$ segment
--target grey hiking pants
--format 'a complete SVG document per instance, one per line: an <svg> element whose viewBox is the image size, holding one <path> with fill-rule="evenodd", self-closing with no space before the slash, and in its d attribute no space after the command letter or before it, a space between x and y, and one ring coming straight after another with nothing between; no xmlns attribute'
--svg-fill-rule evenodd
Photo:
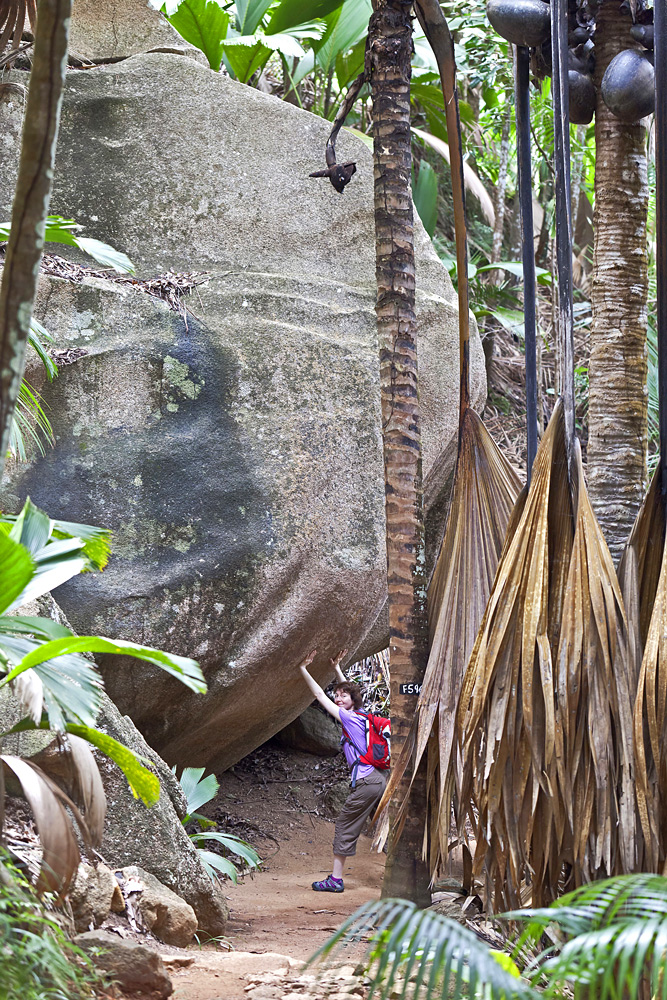
<svg viewBox="0 0 667 1000"><path fill-rule="evenodd" d="M356 787L352 789L336 821L332 852L336 855L345 857L355 855L357 842L366 820L371 814L379 802L387 783L389 770L381 771L376 769L372 775L356 780Z"/></svg>

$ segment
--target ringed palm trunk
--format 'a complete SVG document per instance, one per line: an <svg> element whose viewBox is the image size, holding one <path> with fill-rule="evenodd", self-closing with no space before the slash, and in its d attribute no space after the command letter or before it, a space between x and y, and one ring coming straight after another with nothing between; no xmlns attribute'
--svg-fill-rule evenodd
<svg viewBox="0 0 667 1000"><path fill-rule="evenodd" d="M632 47L630 14L621 12L620 0L607 0L598 9L595 35L597 104L595 122L596 160L595 174L594 257L592 296L593 315L589 377L589 415L588 476L591 501L615 561L619 558L645 493L647 469L647 371L646 348L648 279L646 243L646 223L648 200L646 130L642 124L623 124L607 108L600 95L600 82L609 63L619 50Z"/></svg>
<svg viewBox="0 0 667 1000"><path fill-rule="evenodd" d="M380 369L385 480L390 639L392 751L397 756L408 734L416 699L399 693L401 684L422 681L427 655L426 586L424 571L424 542L421 444L415 312L415 277L411 188L410 111L410 85L412 41L411 0L374 0L374 11L369 24L369 47L373 106L377 299L376 306ZM410 815L398 840L390 833L383 896L402 896L423 905L430 904L427 868L421 857L425 804L425 772L413 784ZM406 790L400 786L393 800L398 803Z"/></svg>

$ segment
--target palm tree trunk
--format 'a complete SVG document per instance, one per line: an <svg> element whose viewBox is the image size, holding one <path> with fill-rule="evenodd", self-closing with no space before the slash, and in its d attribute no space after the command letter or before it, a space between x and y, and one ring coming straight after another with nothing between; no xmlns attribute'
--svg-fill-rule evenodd
<svg viewBox="0 0 667 1000"><path fill-rule="evenodd" d="M44 232L51 192L63 86L67 62L68 37L72 0L41 0L39 6L34 59L26 108L17 186L13 204L11 228L0 289L0 474L3 468L16 401L25 365L25 354L44 241Z"/></svg>
<svg viewBox="0 0 667 1000"><path fill-rule="evenodd" d="M380 369L385 478L390 639L392 751L397 756L408 734L415 705L415 696L400 694L402 684L422 681L427 655L426 584L424 572L421 442L415 313L415 277L411 188L410 111L410 87L412 40L411 0L374 0L374 11L369 24L369 45L374 125L374 155L377 301L376 306ZM405 897L425 906L430 903L427 868L421 857L425 799L425 773L414 782L411 812L399 841L390 834L383 895ZM401 784L393 800L399 803L406 791Z"/></svg>
<svg viewBox="0 0 667 1000"><path fill-rule="evenodd" d="M619 50L632 47L630 14L621 12L620 0L610 0L598 7L595 39L597 104L596 108L595 235L592 298L593 316L589 378L589 418L588 475L591 500L615 561L619 558L644 495L647 475L646 310L648 286L646 242L646 223L648 200L646 145L646 128L641 124L623 124L609 111L600 96L600 81L609 62Z"/></svg>

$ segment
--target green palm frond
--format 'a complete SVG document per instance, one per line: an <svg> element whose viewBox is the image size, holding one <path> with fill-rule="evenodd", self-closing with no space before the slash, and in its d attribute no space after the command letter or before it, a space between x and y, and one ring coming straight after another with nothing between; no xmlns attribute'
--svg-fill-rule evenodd
<svg viewBox="0 0 667 1000"><path fill-rule="evenodd" d="M397 899L387 899L377 902L370 902L359 908L317 952L310 962L326 958L341 947L367 941L368 975L371 981L370 996L379 991L380 1000L384 1000L394 993L397 980L403 981L403 997L410 983L410 996L449 998L483 996L485 1000L536 1000L537 993L528 982L510 973L482 940L466 927L431 910L420 910L413 903Z"/></svg>
<svg viewBox="0 0 667 1000"><path fill-rule="evenodd" d="M563 896L549 907L514 911L503 915L503 919L514 920L519 919L527 925L522 936L524 940L537 940L547 926L557 926L564 936L574 937L587 932L614 926L622 927L657 915L664 917L667 923L667 878L648 873L610 878L585 885Z"/></svg>
<svg viewBox="0 0 667 1000"><path fill-rule="evenodd" d="M32 444L40 455L45 455L47 445L52 446L55 441L53 430L50 422L43 408L41 398L34 388L24 379L21 383L12 425L10 430L9 449L13 457L19 461L24 462L29 458L29 451L28 444Z"/></svg>
<svg viewBox="0 0 667 1000"><path fill-rule="evenodd" d="M638 997L640 980L648 976L651 995L667 996L667 982L664 972L667 955L667 879L653 874L639 874L616 877L586 885L566 895L547 908L515 911L504 915L505 919L522 921L526 925L516 950L539 942L545 932L556 942L545 959L544 953L527 966L525 973L530 980L548 994L562 993L565 983L578 990L584 986L596 1000L616 1000L623 996Z"/></svg>

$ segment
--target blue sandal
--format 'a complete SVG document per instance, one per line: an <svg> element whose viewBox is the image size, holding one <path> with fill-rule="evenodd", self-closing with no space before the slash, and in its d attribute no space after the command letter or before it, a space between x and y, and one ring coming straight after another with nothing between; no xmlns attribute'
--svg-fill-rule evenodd
<svg viewBox="0 0 667 1000"><path fill-rule="evenodd" d="M330 874L326 879L319 881L312 882L312 888L314 891L339 893L344 891L344 884L342 879L336 879Z"/></svg>

